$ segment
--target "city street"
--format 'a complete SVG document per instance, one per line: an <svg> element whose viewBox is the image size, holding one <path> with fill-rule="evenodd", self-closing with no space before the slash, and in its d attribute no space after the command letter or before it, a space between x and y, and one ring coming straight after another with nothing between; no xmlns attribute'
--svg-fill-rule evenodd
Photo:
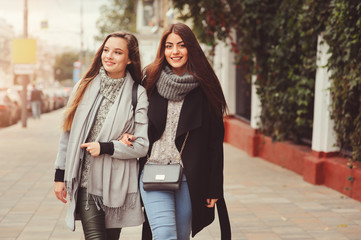
<svg viewBox="0 0 361 240"><path fill-rule="evenodd" d="M225 197L228 207L232 230L232 239L253 240L307 240L311 239L334 240L361 239L361 203L324 186L316 186L303 181L302 177L288 170L260 159L251 157L244 152L230 145L225 142L225 171L224 175L225 185ZM66 205L57 200L53 192L54 162L57 152L58 139L61 130L60 123L62 109L42 115L40 120L28 119L26 128L22 128L20 122L12 126L0 129L0 240L25 240L32 239L41 240L45 239L58 240L83 239L81 225L78 221L76 232L70 231L65 225L64 221ZM212 240L220 239L218 219L213 224L205 229L194 238L198 240ZM141 227L123 228L120 239L140 239Z"/></svg>

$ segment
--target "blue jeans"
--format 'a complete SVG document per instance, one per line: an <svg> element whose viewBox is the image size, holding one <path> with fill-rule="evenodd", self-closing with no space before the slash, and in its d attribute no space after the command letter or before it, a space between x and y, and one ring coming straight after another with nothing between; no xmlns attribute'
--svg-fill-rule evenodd
<svg viewBox="0 0 361 240"><path fill-rule="evenodd" d="M143 188L143 184L140 180L140 191L154 240L190 240L192 213L191 203L187 181L186 181L184 177L180 189L175 191L145 191ZM140 178L142 180L142 173Z"/></svg>
<svg viewBox="0 0 361 240"><path fill-rule="evenodd" d="M32 101L31 104L33 118L40 118L41 112L41 102L39 101Z"/></svg>

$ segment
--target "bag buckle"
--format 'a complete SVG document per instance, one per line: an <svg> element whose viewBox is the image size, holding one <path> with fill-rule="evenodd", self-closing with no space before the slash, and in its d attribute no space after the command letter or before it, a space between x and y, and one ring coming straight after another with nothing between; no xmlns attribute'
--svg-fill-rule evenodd
<svg viewBox="0 0 361 240"><path fill-rule="evenodd" d="M162 181L166 180L165 179L165 175L163 174L159 175L157 175L155 176L155 180Z"/></svg>

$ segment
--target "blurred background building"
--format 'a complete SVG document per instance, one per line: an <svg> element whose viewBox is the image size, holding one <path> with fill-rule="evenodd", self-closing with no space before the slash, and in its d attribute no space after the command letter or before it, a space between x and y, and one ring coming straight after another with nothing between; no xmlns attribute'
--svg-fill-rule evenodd
<svg viewBox="0 0 361 240"><path fill-rule="evenodd" d="M54 51L54 47L52 47L48 45L44 42L40 40L40 42L38 39L37 44L37 54L36 75L36 82L46 84L54 84L55 81L54 76L54 66L56 54L56 51Z"/></svg>
<svg viewBox="0 0 361 240"><path fill-rule="evenodd" d="M0 17L0 88L2 87L9 86L13 80L12 67L12 66L11 43L14 36L14 32L12 27L5 19Z"/></svg>
<svg viewBox="0 0 361 240"><path fill-rule="evenodd" d="M172 1L168 0L137 0L136 3L136 23L137 35L139 42L142 61L142 66L148 65L151 61L155 59L157 49L158 49L159 40L164 29L170 23L176 21L176 17L174 14L174 10L172 5Z"/></svg>

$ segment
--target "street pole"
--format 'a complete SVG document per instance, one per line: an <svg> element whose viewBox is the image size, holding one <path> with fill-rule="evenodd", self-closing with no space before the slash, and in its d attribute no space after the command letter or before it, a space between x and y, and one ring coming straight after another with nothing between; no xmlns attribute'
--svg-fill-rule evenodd
<svg viewBox="0 0 361 240"><path fill-rule="evenodd" d="M27 102L28 104L27 95L27 85L29 81L29 75L23 75L21 76L22 94L22 112L21 117L22 123L22 127L25 128L27 127ZM23 37L26 39L28 36L28 1L26 0L24 0L24 28Z"/></svg>
<svg viewBox="0 0 361 240"><path fill-rule="evenodd" d="M27 38L28 36L28 25L27 27L28 23L27 24L28 20L28 1L26 0L24 0L24 21L23 32L24 38Z"/></svg>
<svg viewBox="0 0 361 240"><path fill-rule="evenodd" d="M81 0L80 13L80 45L79 60L81 64L80 69L80 76L82 76L83 72L83 66L84 62L83 49L84 44L83 39L84 32L83 25L83 0Z"/></svg>
<svg viewBox="0 0 361 240"><path fill-rule="evenodd" d="M168 25L167 17L168 5L168 0L166 0L164 1L163 16L164 21L163 24L163 28L166 29Z"/></svg>

